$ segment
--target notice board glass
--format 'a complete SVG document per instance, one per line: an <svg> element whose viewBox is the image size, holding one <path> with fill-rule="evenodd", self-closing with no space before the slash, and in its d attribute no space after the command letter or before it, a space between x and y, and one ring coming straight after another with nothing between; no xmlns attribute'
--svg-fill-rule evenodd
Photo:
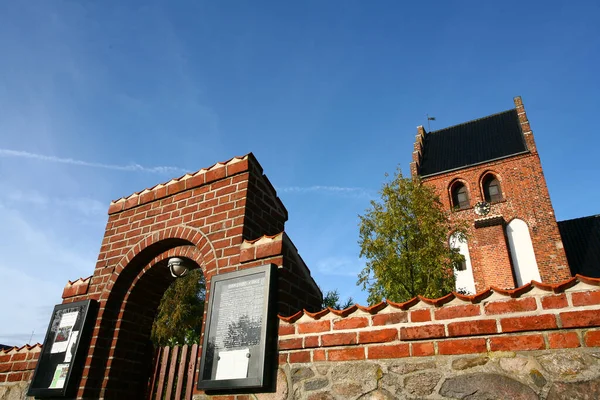
<svg viewBox="0 0 600 400"><path fill-rule="evenodd" d="M55 306L51 318L46 334L43 345L27 395L38 397L73 397L77 389L76 385L79 381L87 353L91 331L94 324L94 320L97 310L97 302L93 300L85 300Z"/></svg>
<svg viewBox="0 0 600 400"><path fill-rule="evenodd" d="M266 265L250 269L213 276L211 280L209 300L202 351L198 388L203 390L261 388L269 384L273 359L276 334L274 330L277 305L272 282L276 272L276 265Z"/></svg>

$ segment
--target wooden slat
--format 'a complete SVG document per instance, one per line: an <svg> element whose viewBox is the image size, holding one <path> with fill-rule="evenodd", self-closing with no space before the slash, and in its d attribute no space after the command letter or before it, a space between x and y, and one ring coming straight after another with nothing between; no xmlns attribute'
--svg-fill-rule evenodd
<svg viewBox="0 0 600 400"><path fill-rule="evenodd" d="M193 344L188 365L187 378L186 390L185 399L190 400L192 399L194 379L195 370L197 359L198 348L198 344Z"/></svg>
<svg viewBox="0 0 600 400"><path fill-rule="evenodd" d="M183 385L185 371L187 367L186 361L187 361L188 346L187 344L182 347L181 355L181 359L179 363L178 373L177 378L177 385L176 389L175 398L177 400L181 399L181 396Z"/></svg>
<svg viewBox="0 0 600 400"><path fill-rule="evenodd" d="M152 400L154 398L156 381L158 379L159 367L160 358L161 352L160 348L156 348L154 356L153 359L154 363L153 374L150 380L149 388L148 393L148 399Z"/></svg>
<svg viewBox="0 0 600 400"><path fill-rule="evenodd" d="M179 346L175 346L172 350L170 367L168 374L168 379L166 395L165 400L171 400L173 389L175 373L178 359Z"/></svg>
<svg viewBox="0 0 600 400"><path fill-rule="evenodd" d="M162 399L163 388L165 379L166 372L169 356L169 352L170 348L167 346L163 348L163 355L161 361L161 369L160 371L158 387L156 392L155 399Z"/></svg>

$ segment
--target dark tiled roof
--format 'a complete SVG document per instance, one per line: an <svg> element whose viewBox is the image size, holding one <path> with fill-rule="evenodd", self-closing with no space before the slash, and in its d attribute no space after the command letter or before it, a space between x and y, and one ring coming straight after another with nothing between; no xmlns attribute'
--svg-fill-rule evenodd
<svg viewBox="0 0 600 400"><path fill-rule="evenodd" d="M600 215L596 215L558 222L560 232L571 271L573 275L577 274L581 274L586 276L600 278Z"/></svg>
<svg viewBox="0 0 600 400"><path fill-rule="evenodd" d="M434 174L487 161L527 151L516 109L506 111L429 133L425 137L423 153L419 174L423 176Z"/></svg>

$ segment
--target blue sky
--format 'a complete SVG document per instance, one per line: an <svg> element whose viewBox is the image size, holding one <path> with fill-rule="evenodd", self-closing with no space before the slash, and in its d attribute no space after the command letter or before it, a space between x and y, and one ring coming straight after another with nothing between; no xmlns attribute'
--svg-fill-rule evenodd
<svg viewBox="0 0 600 400"><path fill-rule="evenodd" d="M58 303L66 281L92 275L111 200L235 156L253 151L291 214L285 228L324 290L336 288L364 305L366 297L354 283L365 261L358 258L358 218L378 192L386 172L393 172L398 163L407 174L417 125L426 124L426 113L436 117L432 130L513 108L512 97L523 96L541 157L553 204L559 220L600 213L598 179L600 135L597 119L599 107L600 5L596 2L448 2L349 1L255 2L64 1L28 2L0 1L0 336L0 343L19 345L42 340L53 305Z"/></svg>

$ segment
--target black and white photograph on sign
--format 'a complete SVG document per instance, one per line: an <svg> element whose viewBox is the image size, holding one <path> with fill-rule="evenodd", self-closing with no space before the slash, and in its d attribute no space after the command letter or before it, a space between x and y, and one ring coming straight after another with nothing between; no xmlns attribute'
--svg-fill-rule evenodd
<svg viewBox="0 0 600 400"><path fill-rule="evenodd" d="M56 330L55 338L51 349L51 353L62 353L67 351L72 329L77 319L78 312L76 311L74 312L65 313L61 315L60 322Z"/></svg>

